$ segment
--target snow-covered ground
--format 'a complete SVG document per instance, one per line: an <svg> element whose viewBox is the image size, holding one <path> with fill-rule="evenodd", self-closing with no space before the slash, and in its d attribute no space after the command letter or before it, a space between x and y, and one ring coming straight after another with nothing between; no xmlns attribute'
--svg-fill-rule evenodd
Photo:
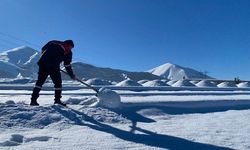
<svg viewBox="0 0 250 150"><path fill-rule="evenodd" d="M138 149L142 150L149 149L172 149L176 150L191 149L207 150L222 149L250 149L250 91L247 90L243 91L206 91L202 90L189 91L184 88L177 91L165 91L147 90L129 91L128 89L116 90L121 96L122 106L116 109L110 109L98 107L91 107L92 101L94 99L92 91L84 89L68 89L64 91L62 100L69 104L67 108L56 105L53 105L53 90L43 91L38 100L41 106L35 107L29 106L31 90L29 86L24 86L23 90L19 89L15 89L9 90L4 88L0 90L0 149L21 149L25 150L42 149L71 149ZM1 88L5 86L10 87L9 85L1 85Z"/></svg>

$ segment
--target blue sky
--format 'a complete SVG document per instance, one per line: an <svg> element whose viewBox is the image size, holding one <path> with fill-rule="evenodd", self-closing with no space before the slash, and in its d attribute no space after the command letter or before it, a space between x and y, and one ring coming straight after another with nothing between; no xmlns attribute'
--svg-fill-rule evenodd
<svg viewBox="0 0 250 150"><path fill-rule="evenodd" d="M67 39L73 39L75 43L74 54L74 60L81 61L103 67L109 67L123 69L131 71L144 71L168 62L178 64L187 67L193 68L199 71L207 71L210 76L223 79L232 79L236 77L250 80L250 0L0 0L0 51L23 45L28 45L38 50L49 40L54 39L64 40Z"/></svg>

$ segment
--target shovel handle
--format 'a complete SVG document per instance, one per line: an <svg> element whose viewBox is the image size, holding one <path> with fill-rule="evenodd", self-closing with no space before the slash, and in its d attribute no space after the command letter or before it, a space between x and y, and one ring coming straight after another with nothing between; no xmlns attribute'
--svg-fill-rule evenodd
<svg viewBox="0 0 250 150"><path fill-rule="evenodd" d="M90 85L84 82L78 78L76 78L77 81L83 84L89 88L93 90L97 93L99 93L99 91ZM60 71L68 75L69 77L69 74L65 71L61 69L60 70Z"/></svg>

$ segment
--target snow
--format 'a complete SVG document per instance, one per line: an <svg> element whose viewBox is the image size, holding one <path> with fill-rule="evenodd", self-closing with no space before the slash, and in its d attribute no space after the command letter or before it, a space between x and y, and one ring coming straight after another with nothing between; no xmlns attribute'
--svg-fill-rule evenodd
<svg viewBox="0 0 250 150"><path fill-rule="evenodd" d="M203 80L199 82L196 84L196 86L201 87L216 87L217 85L212 83L211 81L207 80Z"/></svg>
<svg viewBox="0 0 250 150"><path fill-rule="evenodd" d="M229 82L223 82L217 85L217 86L221 88L235 87L237 87L235 83Z"/></svg>
<svg viewBox="0 0 250 150"><path fill-rule="evenodd" d="M153 87L156 86L170 86L164 82L160 80L152 80L154 81L149 81L143 84L143 86Z"/></svg>
<svg viewBox="0 0 250 150"><path fill-rule="evenodd" d="M91 94L89 89L63 91L63 96L62 101L68 104L68 107L63 107L59 105L53 105L53 91L43 91L38 101L42 106L29 107L30 96L31 90L28 85L22 85L27 87L22 90L0 90L0 149L18 149L22 150L45 149L51 149L56 150L63 149L67 150L78 149L141 149L145 150L158 149L225 149L250 149L250 143L249 135L250 127L250 91L234 91L188 91L184 90L176 91L143 91L139 92L126 90L128 89L113 91L121 95L119 103L119 107L111 108L104 107L111 105L109 100L104 106L99 104L98 98ZM111 90L103 89L103 93L108 95L105 99L113 100L114 96L110 94ZM134 87L142 90L145 87ZM146 95L151 92L154 95ZM164 92L167 95L159 95ZM80 95L85 92L87 95Z"/></svg>
<svg viewBox="0 0 250 150"><path fill-rule="evenodd" d="M190 83L195 84L196 84L201 81L198 80L191 80Z"/></svg>
<svg viewBox="0 0 250 150"><path fill-rule="evenodd" d="M142 80L138 81L139 84L143 84L149 81L150 80Z"/></svg>
<svg viewBox="0 0 250 150"><path fill-rule="evenodd" d="M19 74L24 77L33 77L31 76L35 73L33 72L37 72L37 64L36 64L40 56L38 51L26 46L22 46L9 50L8 50L2 53L0 53L0 65L2 69L1 71L0 69L0 77L3 78L14 78Z"/></svg>
<svg viewBox="0 0 250 150"><path fill-rule="evenodd" d="M92 85L112 85L109 81L97 78L92 78L94 79L90 79L86 81L87 84Z"/></svg>
<svg viewBox="0 0 250 150"><path fill-rule="evenodd" d="M143 86L135 81L129 79L125 79L127 80L124 80L116 84L116 86Z"/></svg>
<svg viewBox="0 0 250 150"><path fill-rule="evenodd" d="M187 79L198 79L207 78L211 78L200 72L192 69L183 67L175 64L167 63L162 65L161 65L148 71L149 72L155 75L160 76L167 79L174 80L179 80L184 78Z"/></svg>
<svg viewBox="0 0 250 150"><path fill-rule="evenodd" d="M36 79L37 77L38 66L37 63L40 57L40 51L37 51L27 46L22 46L16 48L5 51L1 53L0 54L0 78L15 78L20 73L23 77L27 77L31 78ZM111 82L115 81L116 82L120 82L124 80L125 79L131 79L136 81L146 79L150 80L157 79L162 79L161 77L157 76L154 75L147 72L133 72L122 70L109 68L105 67L106 68L99 67L92 65L80 62L73 62L72 65L74 72L77 76L78 78L83 79L87 79L98 78L102 80L103 79ZM93 84L111 84L104 81L88 81L90 82L94 82ZM70 78L66 77L64 74L61 78L69 80ZM101 82L103 83L98 83Z"/></svg>
<svg viewBox="0 0 250 150"><path fill-rule="evenodd" d="M99 91L98 95L97 98L98 96L98 101L97 106L100 106L110 108L117 108L121 107L121 101L120 97L116 92L106 88L101 88Z"/></svg>
<svg viewBox="0 0 250 150"><path fill-rule="evenodd" d="M194 86L196 86L189 81L187 80L180 80L178 81L171 86L176 87L181 87L192 86L190 87Z"/></svg>
<svg viewBox="0 0 250 150"><path fill-rule="evenodd" d="M250 82L241 82L243 83L239 83L237 86L237 87L244 88L249 88L250 86Z"/></svg>
<svg viewBox="0 0 250 150"><path fill-rule="evenodd" d="M0 60L0 73L1 77L6 78L13 78L17 76L20 72L22 69L10 63L6 62L4 62Z"/></svg>
<svg viewBox="0 0 250 150"><path fill-rule="evenodd" d="M15 49L8 50L0 54L0 60L6 62L10 63L19 67L23 67L23 66L28 64L29 63L33 60L35 59L37 60L39 58L38 53L39 52L29 47L25 46L20 46L22 47L13 48Z"/></svg>
<svg viewBox="0 0 250 150"><path fill-rule="evenodd" d="M167 82L168 85L172 85L178 81L175 80L171 80Z"/></svg>

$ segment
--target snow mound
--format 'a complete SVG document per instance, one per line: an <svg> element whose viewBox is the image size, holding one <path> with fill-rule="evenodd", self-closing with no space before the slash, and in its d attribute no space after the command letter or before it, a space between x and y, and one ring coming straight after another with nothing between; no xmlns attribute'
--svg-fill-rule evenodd
<svg viewBox="0 0 250 150"><path fill-rule="evenodd" d="M214 84L208 80L203 80L199 82L196 84L196 86L201 87L217 87L216 84Z"/></svg>
<svg viewBox="0 0 250 150"><path fill-rule="evenodd" d="M241 82L243 83L239 83L237 86L240 88L249 88L250 86L250 82Z"/></svg>
<svg viewBox="0 0 250 150"><path fill-rule="evenodd" d="M108 109L110 108L103 108L102 105L104 103L99 103L99 99L96 97L89 97L87 98L71 98L66 101L66 103L72 105L77 105L82 107L79 110L88 116L89 116L98 121L106 122L111 123L129 123L129 121L125 118L121 117L123 116L111 110Z"/></svg>
<svg viewBox="0 0 250 150"><path fill-rule="evenodd" d="M92 78L94 79L90 79L86 81L87 84L92 85L112 85L109 81L97 78Z"/></svg>
<svg viewBox="0 0 250 150"><path fill-rule="evenodd" d="M212 78L200 72L193 69L180 66L175 64L167 63L152 69L148 71L148 72L161 77L173 80L179 80L184 78L187 79L193 79L208 78Z"/></svg>
<svg viewBox="0 0 250 150"><path fill-rule="evenodd" d="M142 80L138 81L139 84L143 84L149 81L150 80Z"/></svg>
<svg viewBox="0 0 250 150"><path fill-rule="evenodd" d="M191 80L190 83L195 84L199 83L201 81L195 80Z"/></svg>
<svg viewBox="0 0 250 150"><path fill-rule="evenodd" d="M175 80L171 80L167 82L168 85L172 85L178 81Z"/></svg>
<svg viewBox="0 0 250 150"><path fill-rule="evenodd" d="M112 109L121 107L121 99L119 95L115 92L109 89L105 88L101 88L99 91L98 96L98 101L97 106L105 107L108 108L112 108Z"/></svg>
<svg viewBox="0 0 250 150"><path fill-rule="evenodd" d="M119 95L115 92L109 89L105 88L101 88L97 96L98 97L94 96L91 97L78 99L74 98L73 99L71 98L66 101L67 104L76 105L86 105L90 107L101 107L115 109L121 107L121 100Z"/></svg>
<svg viewBox="0 0 250 150"><path fill-rule="evenodd" d="M235 83L231 82L223 82L217 85L217 86L221 88L235 87L237 87Z"/></svg>
<svg viewBox="0 0 250 150"><path fill-rule="evenodd" d="M116 84L116 86L120 86L124 87L129 86L143 86L135 81L128 79L125 80L120 82Z"/></svg>
<svg viewBox="0 0 250 150"><path fill-rule="evenodd" d="M99 102L98 98L97 98L93 96L92 97L80 98L69 98L66 102L66 104L73 105L84 105L90 107L97 107Z"/></svg>
<svg viewBox="0 0 250 150"><path fill-rule="evenodd" d="M99 108L85 106L81 109L73 109L69 106L70 107L64 107L59 105L45 106L30 106L25 104L17 103L9 101L5 103L0 103L0 128L32 128L36 129L37 128L41 129L60 125L60 126L64 128L74 125L80 125L84 124L84 121L89 118L98 121L106 121L111 123L124 122L129 122L120 115L106 108L98 107ZM103 103L102 101L97 104L101 105L105 105L109 104L113 106L117 106L115 104L108 102Z"/></svg>
<svg viewBox="0 0 250 150"><path fill-rule="evenodd" d="M163 86L169 86L169 85L165 83L160 80L152 80L154 81L149 81L143 84L143 86L150 87Z"/></svg>
<svg viewBox="0 0 250 150"><path fill-rule="evenodd" d="M180 80L178 81L171 86L176 87L184 87L189 86L193 87L196 86L189 81L187 80Z"/></svg>
<svg viewBox="0 0 250 150"><path fill-rule="evenodd" d="M165 83L169 82L171 80L165 79L160 80Z"/></svg>
<svg viewBox="0 0 250 150"><path fill-rule="evenodd" d="M51 107L41 107L43 106L36 107L32 107L28 105L22 104L16 104L13 102L9 101L5 103L0 103L0 127L7 128L16 127L37 128L43 128L51 124L63 121L66 121L62 115L58 113L57 112L56 110Z"/></svg>

